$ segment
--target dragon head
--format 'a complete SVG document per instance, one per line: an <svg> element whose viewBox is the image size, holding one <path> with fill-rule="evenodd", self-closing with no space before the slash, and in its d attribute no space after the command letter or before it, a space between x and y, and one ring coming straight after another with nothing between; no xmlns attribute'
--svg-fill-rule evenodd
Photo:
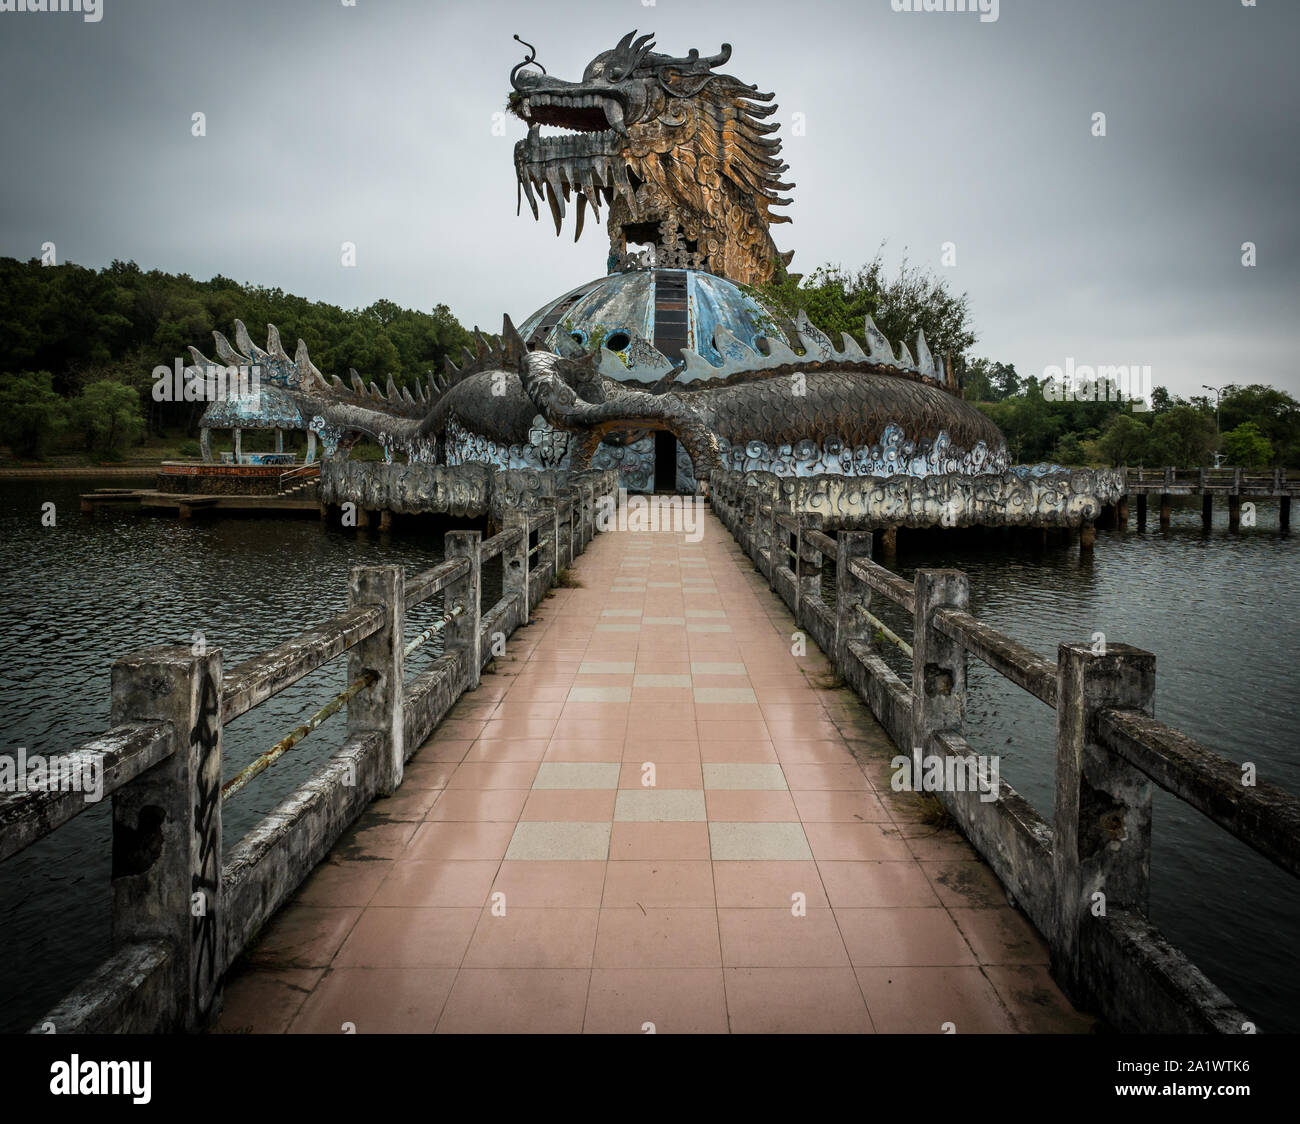
<svg viewBox="0 0 1300 1124"><path fill-rule="evenodd" d="M654 53L652 36L632 32L589 62L579 83L553 78L535 61L535 49L512 70L509 109L529 126L528 136L515 147L515 165L520 191L538 217L535 189L546 199L559 234L569 201L576 197L576 238L581 234L586 206L608 205L612 269L629 263L628 244L651 244L659 267L703 269L746 285L775 277L793 255L778 253L767 227L790 219L770 211L790 201L778 194L794 185L783 182L777 126L763 121L777 110L773 96L716 71L732 54L727 43L717 55L702 58L695 49L683 58ZM569 131L543 136L551 128Z"/></svg>

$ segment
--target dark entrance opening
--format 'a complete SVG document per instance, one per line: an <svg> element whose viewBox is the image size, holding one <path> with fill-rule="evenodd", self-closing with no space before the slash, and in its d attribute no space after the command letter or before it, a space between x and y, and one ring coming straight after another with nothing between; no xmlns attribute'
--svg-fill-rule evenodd
<svg viewBox="0 0 1300 1124"><path fill-rule="evenodd" d="M654 489L655 493L666 492L675 493L677 489L677 439L673 433L666 431L655 431L654 436Z"/></svg>

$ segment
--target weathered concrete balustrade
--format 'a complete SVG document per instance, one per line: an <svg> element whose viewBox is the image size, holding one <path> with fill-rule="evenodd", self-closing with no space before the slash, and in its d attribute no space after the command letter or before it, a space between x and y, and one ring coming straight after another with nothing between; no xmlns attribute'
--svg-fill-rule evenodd
<svg viewBox="0 0 1300 1124"><path fill-rule="evenodd" d="M1050 823L996 773L996 791L942 786L934 793L1051 947L1054 976L1076 1005L1096 1012L1119 1032L1246 1033L1255 1030L1245 1014L1147 920L1153 784L1185 802L1294 876L1300 874L1300 800L1274 785L1244 783L1242 768L1152 718L1156 657L1126 644L1061 644L1054 664L970 615L967 575L955 570L920 570L911 584L873 561L870 530L824 532L825 516L794 510L753 474L718 472L711 479L711 505L756 566L884 727L914 771L921 758L938 757L947 766L978 759L964 735L967 659L972 655L1056 711L1055 814ZM879 654L869 618L876 596L912 615L911 682L904 682ZM822 596L823 559L835 564L835 605Z"/></svg>
<svg viewBox="0 0 1300 1124"><path fill-rule="evenodd" d="M227 672L219 649L197 652L183 646L157 646L123 656L112 668L112 729L72 753L70 762L103 764L103 795L112 795L112 955L33 1029L60 1033L155 1032L201 1029L218 1007L225 971L374 797L391 794L401 783L405 764L464 691L474 689L498 642L510 636L597 532L597 505L617 492L617 475L607 470L548 480L545 499L504 509L500 532L485 541L477 530L447 533L444 562L410 576L399 566L357 567L349 576L348 610ZM222 804L263 762L222 785L223 726L339 656L346 656L350 688L345 745L232 847L223 851ZM24 849L89 807L82 791L30 791L0 796L0 861ZM446 609L442 619L410 641L404 640L407 612L439 594ZM404 660L439 630L444 650L407 683ZM502 596L491 606L481 604L481 568L501 557Z"/></svg>

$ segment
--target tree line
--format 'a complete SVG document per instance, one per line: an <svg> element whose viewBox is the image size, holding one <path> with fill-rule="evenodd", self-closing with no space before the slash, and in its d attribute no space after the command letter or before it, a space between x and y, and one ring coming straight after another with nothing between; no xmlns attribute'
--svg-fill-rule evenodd
<svg viewBox="0 0 1300 1124"><path fill-rule="evenodd" d="M212 358L212 330L232 336L234 319L243 319L255 341L264 346L265 325L274 322L290 352L299 337L308 341L313 361L324 373L345 376L350 367L382 384L390 372L399 387L410 387L473 340L444 303L427 312L405 309L386 299L354 310L219 276L206 281L117 261L99 271L73 264L42 266L38 260L0 259L0 441L22 459L40 459L60 438L109 459L141 439L171 433L194 437L205 403L155 402L153 368L191 362L187 348L192 344Z"/></svg>
<svg viewBox="0 0 1300 1124"><path fill-rule="evenodd" d="M101 270L0 257L0 441L22 459L41 458L59 438L108 460L146 437L195 436L204 402L155 402L153 369L187 358L191 343L209 355L212 330L231 335L235 318L243 320L258 343L265 324L275 322L288 349L299 337L308 341L313 360L324 373L344 375L350 367L382 383L390 372L399 387L410 387L472 340L444 303L427 312L405 309L388 300L351 310L219 276L205 282L116 260ZM951 369L964 397L986 413L1005 434L1014 461L1064 464L1199 467L1213 462L1216 451L1232 466L1300 465L1300 402L1284 391L1257 383L1225 388L1216 406L1204 395L1184 400L1157 386L1144 413L1105 393L1099 401L1049 401L1043 380L1019 374L1013 365L971 355L976 338L967 295L952 292L944 279L905 261L891 274L880 253L856 271L825 263L808 276L788 275L750 291L780 315L791 318L801 311L836 340L843 331L865 346L864 321L869 314L892 343L911 342L922 329L938 366Z"/></svg>
<svg viewBox="0 0 1300 1124"><path fill-rule="evenodd" d="M1045 380L1019 374L1013 365L970 354L976 338L966 294L953 293L943 279L906 261L891 275L880 251L870 263L854 271L826 263L807 276L791 275L754 289L752 293L787 318L805 310L813 324L838 340L842 331L865 347L865 316L869 314L895 347L901 340L910 346L922 328L938 368L950 366L963 397L987 414L1003 430L1014 463L1051 462L1069 466L1198 467L1212 465L1218 452L1226 465L1243 467L1300 466L1300 403L1286 391L1260 384L1224 387L1216 405L1208 396L1177 397L1160 385L1152 389L1148 410L1137 412L1104 388L1100 401L1052 401L1044 394Z"/></svg>

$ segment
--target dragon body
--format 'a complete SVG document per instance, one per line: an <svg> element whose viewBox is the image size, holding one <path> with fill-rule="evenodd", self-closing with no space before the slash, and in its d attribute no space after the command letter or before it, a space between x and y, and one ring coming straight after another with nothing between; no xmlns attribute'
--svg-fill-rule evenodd
<svg viewBox="0 0 1300 1124"><path fill-rule="evenodd" d="M1005 441L996 427L941 379L922 333L896 350L867 317L864 349L846 334L838 347L802 315L787 331L770 315L766 335L714 316L708 336L701 320L682 338L695 346L657 347L632 328L603 336L605 343L587 347L588 332L569 329L555 314L537 331L517 332L508 316L498 338L475 332L475 348L412 392L361 380L325 379L301 342L291 359L271 326L266 349L256 347L238 321L234 344L215 332L217 356L225 366L259 364L333 456L364 435L411 462L581 469L631 463L655 430L673 433L685 453L685 482L692 487L717 467L766 469L785 475L835 474L865 476L999 473L1009 466ZM544 198L559 232L570 204L576 205L579 236L586 208L609 207L610 273L645 277L646 265L626 248L647 243L655 263L650 277L708 275L712 287L757 283L779 275L790 258L778 252L768 232L784 184L770 96L717 71L732 53L727 44L713 57L657 55L649 36L630 34L590 62L580 82L565 82L542 73L532 53L511 72L511 108L530 128L514 152L519 189L538 215L537 196ZM677 324L694 313L682 302L651 307L638 323ZM545 137L543 127L574 130ZM200 367L212 362L191 348Z"/></svg>

